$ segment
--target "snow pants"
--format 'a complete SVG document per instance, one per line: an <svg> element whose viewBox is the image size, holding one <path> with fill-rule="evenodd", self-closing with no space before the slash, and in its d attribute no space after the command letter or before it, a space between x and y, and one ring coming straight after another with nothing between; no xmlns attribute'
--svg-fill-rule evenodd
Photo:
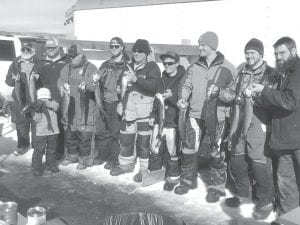
<svg viewBox="0 0 300 225"><path fill-rule="evenodd" d="M69 130L65 133L67 133L67 139L66 143L67 147L67 153L71 155L79 155L80 158L86 158L90 156L91 152L91 145L93 134L93 132L75 131L71 131Z"/></svg>
<svg viewBox="0 0 300 225"><path fill-rule="evenodd" d="M115 162L118 160L118 156L120 152L119 135L120 137L120 123L121 123L119 115L117 113L117 102L110 103L104 102L104 107L106 111L107 115L105 121L101 118L99 110L97 110L96 118L96 122L95 126L96 130L94 141L95 139L95 147L96 155L95 157L100 159L104 161L108 161Z"/></svg>
<svg viewBox="0 0 300 225"><path fill-rule="evenodd" d="M149 162L149 169L150 171L154 170L158 170L162 168L163 162L163 156L166 152L167 156L166 163L166 180L171 183L179 183L180 172L179 168L178 145L179 147L177 129L175 128L163 128L162 136L162 140L159 140L157 136L158 132L158 127L157 123L154 127L151 142L151 148Z"/></svg>
<svg viewBox="0 0 300 225"><path fill-rule="evenodd" d="M139 158L140 166L140 173L145 173L148 171L150 144L151 130L149 124L149 120L153 105L154 97L145 96L140 93L134 91L129 94L128 99L124 113L125 113L124 118L121 123L120 136L120 153L118 159L120 168L127 171L133 171L137 157Z"/></svg>
<svg viewBox="0 0 300 225"><path fill-rule="evenodd" d="M206 129L204 120L191 117L189 117L186 126L186 135L187 141L183 144L181 164L181 172L180 183L184 185L191 186L197 182L198 162L198 153L201 157L202 152L209 151L209 142L205 143L205 140L209 140L205 136ZM207 157L208 163L208 169L206 172L204 181L206 185L207 191L215 191L225 193L226 172L227 166L225 162L225 158L223 157L217 159L210 157ZM224 119L220 120L217 126L216 133L219 134L221 129L225 122L225 116ZM200 155L198 152L200 148Z"/></svg>
<svg viewBox="0 0 300 225"><path fill-rule="evenodd" d="M36 136L35 148L34 149L32 156L32 165L35 170L42 170L42 159L46 149L46 166L52 167L56 166L56 162L55 161L57 145L58 136L56 133L55 135L41 136Z"/></svg>
<svg viewBox="0 0 300 225"><path fill-rule="evenodd" d="M34 147L35 137L35 127L33 124L31 115L24 116L22 113L22 108L20 104L15 102L11 105L11 109L12 119L11 117L12 122L16 124L16 128L18 141L17 147L20 148L26 148L30 147L30 129L31 131L31 139L32 147Z"/></svg>

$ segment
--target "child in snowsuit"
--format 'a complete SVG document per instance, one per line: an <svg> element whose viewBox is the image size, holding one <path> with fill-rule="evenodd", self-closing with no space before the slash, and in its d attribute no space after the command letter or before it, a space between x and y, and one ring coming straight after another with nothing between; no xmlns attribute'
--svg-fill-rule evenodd
<svg viewBox="0 0 300 225"><path fill-rule="evenodd" d="M41 176L43 172L42 167L42 159L46 149L46 170L50 171L51 173L55 173L59 172L58 166L56 164L55 160L57 144L57 140L59 132L58 126L57 113L59 108L59 104L55 100L51 100L51 94L48 88L40 88L37 92L37 101L33 107L34 114L33 119L35 121L36 131L36 143L32 157L32 165L34 169L34 176Z"/></svg>

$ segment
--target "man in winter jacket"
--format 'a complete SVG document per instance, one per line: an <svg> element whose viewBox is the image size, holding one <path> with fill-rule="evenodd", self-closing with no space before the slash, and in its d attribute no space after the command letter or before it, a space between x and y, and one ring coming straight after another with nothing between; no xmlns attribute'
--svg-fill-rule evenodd
<svg viewBox="0 0 300 225"><path fill-rule="evenodd" d="M244 50L245 54L246 63L241 65L237 77L234 82L227 87L220 90L219 98L225 102L231 102L233 99L233 114L231 118L231 129L237 128L229 133L229 138L232 146L231 150L230 167L235 183L236 189L236 196L225 200L226 205L232 207L237 207L249 198L249 187L250 183L249 170L255 181L256 192L255 193L258 200L253 215L257 219L264 219L269 215L273 208L274 188L273 182L272 163L268 144L270 133L271 120L269 111L261 105L262 101L261 96L257 94L252 96L247 88L256 83L267 85L269 87L274 87L276 84L275 70L269 66L263 59L264 52L264 48L263 44L260 40L253 38L246 45ZM250 101L250 103L254 107L247 108L246 101ZM249 124L244 122L249 120ZM231 92L234 95L230 96Z"/></svg>
<svg viewBox="0 0 300 225"><path fill-rule="evenodd" d="M117 112L118 103L122 100L117 90L120 90L119 86L119 82L122 78L123 72L128 70L127 63L128 65L129 57L125 53L125 47L122 39L118 37L113 37L110 42L110 50L112 55L111 59L104 62L99 69L99 77L95 81L99 80L100 89L103 93L103 97L104 109L106 113L106 117L101 117L98 109L97 113L96 124L95 145L95 149L98 153L94 160L94 165L102 165L105 161L107 162L104 166L104 168L110 170L114 168L117 164L118 158L120 151L119 139L120 129L120 117Z"/></svg>
<svg viewBox="0 0 300 225"><path fill-rule="evenodd" d="M180 185L175 188L175 194L186 194L189 190L197 187L197 153L200 146L210 146L209 151L216 148L215 143L217 139L219 140L224 130L226 116L228 108L225 103L219 100L216 103L214 108L210 113L206 111L207 105L215 92L211 91L211 87L221 88L226 86L233 80L236 75L236 68L224 58L223 54L217 51L218 43L218 36L213 32L206 32L200 36L198 41L200 54L199 60L191 65L188 69L181 86L179 90L179 97L178 106L184 109L189 106L188 120L186 127L186 140L183 144L181 164L181 172ZM226 167L223 157L219 156L216 158L210 157L210 164L208 172L207 194L206 198L208 202L217 202L221 196L225 195ZM214 136L214 138L209 140L209 145L203 144L203 135L209 131L211 137ZM216 118L206 119L206 116L215 115ZM212 127L213 132L205 127Z"/></svg>
<svg viewBox="0 0 300 225"><path fill-rule="evenodd" d="M63 56L57 39L53 38L49 38L45 43L46 51L46 57L40 61L37 68L37 72L39 76L38 82L39 86L47 88L51 91L52 99L61 104L61 97L60 92L57 87L58 78L62 69L66 64L69 61L66 56ZM64 151L64 132L63 125L59 121L58 126L59 126L60 133L58 137L57 152L57 157L59 158L63 155ZM60 121L61 116L61 111L59 110L57 111L58 120Z"/></svg>
<svg viewBox="0 0 300 225"><path fill-rule="evenodd" d="M61 74L58 80L58 87L62 94L68 93L70 96L68 110L68 127L66 140L67 152L65 159L60 163L63 165L67 165L71 163L77 162L79 156L79 162L77 169L81 170L86 168L89 165L88 162L91 152L91 144L93 135L95 120L95 93L94 95L95 88L95 84L92 77L97 74L98 71L95 65L89 62L81 49L77 45L72 45L68 50L68 54L72 60L62 68Z"/></svg>
<svg viewBox="0 0 300 225"><path fill-rule="evenodd" d="M158 66L155 62L147 60L147 57L150 53L150 47L148 41L143 39L138 39L133 46L133 63L129 65L131 69L125 73L128 77L128 81L132 84L125 96L122 112L123 116L120 133L120 152L118 161L119 165L110 172L111 176L116 176L133 171L135 166L136 156L139 158L140 166L140 170L134 177L134 181L141 182L144 174L148 172L148 168L150 147L150 143L151 131L149 125L149 120L153 105L154 97L156 93L156 88L157 80L160 79L160 70Z"/></svg>
<svg viewBox="0 0 300 225"><path fill-rule="evenodd" d="M276 62L276 70L280 76L279 84L277 89L273 89L264 84L252 84L252 91L260 93L263 97L265 106L269 108L272 112L272 125L270 143L270 147L274 154L278 155L277 179L279 192L280 208L279 214L288 212L299 206L299 183L300 177L299 173L300 163L300 90L300 60L297 54L296 43L291 37L282 37L275 42L274 47Z"/></svg>
<svg viewBox="0 0 300 225"><path fill-rule="evenodd" d="M22 154L26 152L30 146L30 140L29 136L30 128L31 126L32 136L32 147L34 144L34 128L32 125L32 118L30 113L25 115L21 112L24 108L34 102L34 93L30 92L30 87L34 78L36 73L36 69L38 61L35 55L35 48L31 42L22 42L21 56L16 58L16 59L10 66L6 78L5 82L8 86L15 87L16 81L20 83L20 89L18 90L14 89L12 96L15 102L12 105L12 122L16 122L16 127L18 139L18 150L14 152L15 155ZM18 98L21 97L21 99Z"/></svg>
<svg viewBox="0 0 300 225"><path fill-rule="evenodd" d="M166 70L163 72L161 82L158 83L157 92L163 96L164 104L163 103L164 109L160 108L159 102L157 97L154 102L153 115L155 119L153 134L152 133L151 149L149 161L149 167L150 171L158 170L162 168L163 160L163 156L166 150L167 155L166 176L166 182L163 188L167 191L172 191L175 185L179 183L180 170L179 165L179 141L177 125L178 123L178 109L177 105L178 97L178 88L181 80L185 73L185 70L183 66L179 65L179 55L171 50L166 53L161 55L160 58ZM159 124L161 113L160 115L160 110L165 110L165 116L162 126L162 131L160 136Z"/></svg>

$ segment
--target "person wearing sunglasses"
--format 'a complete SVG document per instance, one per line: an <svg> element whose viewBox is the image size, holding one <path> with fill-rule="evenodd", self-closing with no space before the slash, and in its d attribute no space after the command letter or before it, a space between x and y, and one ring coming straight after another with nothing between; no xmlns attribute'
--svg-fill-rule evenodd
<svg viewBox="0 0 300 225"><path fill-rule="evenodd" d="M60 90L58 90L57 85L58 79L60 75L61 70L66 64L69 60L62 52L57 39L55 38L50 38L46 40L45 45L46 50L45 52L45 56L39 63L37 67L38 79L37 77L38 86L37 88L43 87L49 89L51 93L52 99L59 103L61 103L62 98L60 94ZM58 118L58 125L60 132L58 136L56 154L56 159L60 159L63 156L65 147L64 146L64 131L63 126L60 122L61 114L61 110L59 110L57 114Z"/></svg>
<svg viewBox="0 0 300 225"><path fill-rule="evenodd" d="M31 92L30 89L32 79L36 74L36 68L38 60L35 54L35 49L33 43L29 42L23 42L21 48L21 54L10 66L6 78L6 84L12 87L15 87L15 81L20 82L22 89L20 89L21 93L16 94L17 90L14 89L12 96L15 102L12 105L12 122L16 123L16 127L18 140L18 150L14 152L15 155L24 154L30 147L30 140L29 133L31 128L32 134L31 142L33 147L35 138L34 131L34 126L32 126L32 119L31 114L23 115L22 110L34 102L34 93ZM21 99L17 96L20 95Z"/></svg>
<svg viewBox="0 0 300 225"><path fill-rule="evenodd" d="M207 108L209 101L217 96L217 92L209 92L211 86L214 85L220 88L224 87L234 80L237 73L236 69L229 61L225 59L224 55L217 50L218 44L218 37L215 32L208 31L201 35L198 40L200 56L198 60L189 67L179 90L179 96L178 106L184 109L189 107L186 129L186 140L183 144L181 163L181 171L180 185L175 188L175 193L181 195L188 193L189 190L197 188L197 170L198 159L197 155L200 155L201 159L209 162L209 168L205 177L210 178L203 181L207 183L207 193L206 200L209 202L218 202L221 196L225 196L226 169L227 167L223 155L220 154L216 157L212 157L212 144L219 140L225 130L225 119L229 111L229 107L221 101L217 100L215 106L211 108L211 114L208 113ZM205 129L209 125L212 129ZM215 133L208 133L213 131L214 129ZM209 139L214 136L214 140ZM213 118L211 115L215 115Z"/></svg>
<svg viewBox="0 0 300 225"><path fill-rule="evenodd" d="M107 60L100 66L99 71L100 71L97 77L95 77L95 82L99 81L100 88L103 92L103 99L104 109L106 112L107 116L102 119L99 111L97 111L96 122L95 145L96 156L94 160L94 165L100 165L106 162L104 166L105 169L111 170L116 167L118 161L118 157L120 150L119 140L120 126L120 117L117 112L117 107L121 99L120 98L118 92L118 82L121 78L124 72L124 71L128 70L128 64L129 58L125 51L125 47L122 39L118 37L113 37L110 42L109 46L111 54L111 58Z"/></svg>
<svg viewBox="0 0 300 225"><path fill-rule="evenodd" d="M126 173L133 172L135 166L136 158L137 156L139 158L140 166L139 172L134 176L133 180L136 182L142 182L142 178L145 173L148 173L151 131L149 122L150 120L150 114L152 110L154 98L156 91L156 85L162 75L157 64L151 60L150 63L147 59L151 51L148 40L143 39L137 39L132 48L133 56L133 61L129 65L129 70L124 73L124 75L128 76L128 80L131 86L127 92L127 96L125 99L122 117L120 136L120 153L118 159L119 165L109 173L113 176L117 176Z"/></svg>
<svg viewBox="0 0 300 225"><path fill-rule="evenodd" d="M161 170L163 163L163 155L167 152L166 181L162 189L168 191L172 191L179 182L180 175L179 158L179 141L177 129L178 119L178 108L176 104L178 100L178 90L181 80L185 73L185 68L179 64L179 55L171 50L160 56L160 58L165 69L162 74L161 82L158 83L157 88L157 92L163 95L165 107L165 118L163 126L161 141L160 145L157 147L157 141L152 136L149 164L149 171ZM152 114L154 121L154 129L158 129L159 106L157 98L155 98ZM155 130L152 134L156 133Z"/></svg>

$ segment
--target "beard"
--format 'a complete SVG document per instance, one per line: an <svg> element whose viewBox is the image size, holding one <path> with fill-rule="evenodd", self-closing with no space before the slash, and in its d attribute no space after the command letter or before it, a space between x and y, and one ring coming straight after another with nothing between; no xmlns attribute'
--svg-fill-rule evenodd
<svg viewBox="0 0 300 225"><path fill-rule="evenodd" d="M297 59L297 57L292 55L290 55L287 59L287 60L280 62L276 61L276 71L280 73L284 73L283 74L289 71L294 66Z"/></svg>
<svg viewBox="0 0 300 225"><path fill-rule="evenodd" d="M22 51L21 56L21 58L26 61L29 61L33 58L34 54L35 53L23 53Z"/></svg>

